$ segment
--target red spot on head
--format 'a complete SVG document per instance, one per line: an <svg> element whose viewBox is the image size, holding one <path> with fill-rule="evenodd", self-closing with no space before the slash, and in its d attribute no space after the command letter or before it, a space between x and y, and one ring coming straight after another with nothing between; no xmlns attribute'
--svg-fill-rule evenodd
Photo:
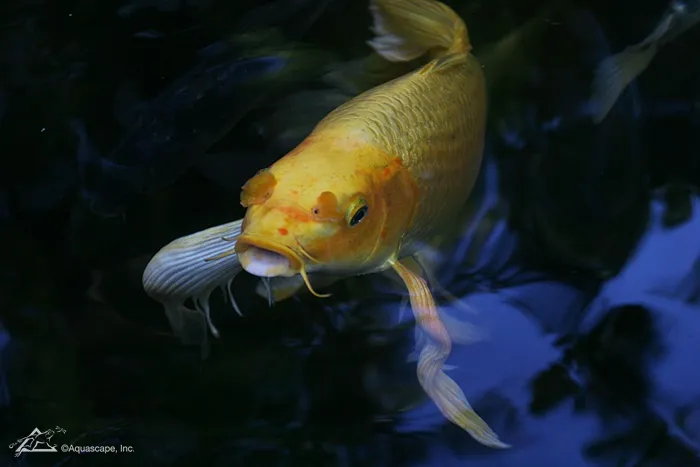
<svg viewBox="0 0 700 467"><path fill-rule="evenodd" d="M281 235L285 236L288 235L288 230L285 228L279 228L278 231Z"/></svg>
<svg viewBox="0 0 700 467"><path fill-rule="evenodd" d="M382 229L381 233L380 234L380 238L383 240L385 240L387 235L387 233L385 229Z"/></svg>

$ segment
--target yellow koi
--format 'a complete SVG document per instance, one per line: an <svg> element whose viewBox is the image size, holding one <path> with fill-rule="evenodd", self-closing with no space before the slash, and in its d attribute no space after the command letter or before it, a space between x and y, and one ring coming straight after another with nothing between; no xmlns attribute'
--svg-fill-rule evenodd
<svg viewBox="0 0 700 467"><path fill-rule="evenodd" d="M179 314L195 317L183 304L189 295L208 318L208 309L202 304L216 286L225 287L240 268L279 285L262 284L271 301L287 298L303 283L313 295L324 297L313 288L309 275L330 283L334 278L394 271L409 293L411 309L425 336L419 340L417 371L419 383L445 417L485 445L498 448L509 448L473 410L459 386L444 372L455 334L449 334L427 281L434 282L416 263L435 239L463 226L459 223L481 167L487 114L486 86L481 64L472 54L466 25L453 10L436 0L370 0L376 37L368 43L382 59L403 64L424 57L421 68L361 93L330 112L296 148L249 180L242 189L241 202L247 210L244 219L182 238L161 249L144 273L144 289L163 304L177 334L191 341L197 339L183 328L189 325ZM204 341L203 317L194 332ZM188 266L203 279L187 277Z"/></svg>
<svg viewBox="0 0 700 467"><path fill-rule="evenodd" d="M434 0L371 0L375 37L369 43L379 55L390 61L405 62L430 53L431 60L420 69L366 91L328 114L299 146L248 181L243 188L240 201L247 210L234 251L246 272L262 277L302 277L310 291L317 296L308 279L309 272L345 276L367 274L393 269L408 289L415 319L428 336L418 358L418 378L423 388L447 418L487 446L508 447L472 409L460 388L442 369L453 345L425 280L404 263L433 238L451 227L466 203L481 166L486 120L486 86L480 63L473 57L465 23L448 6Z"/></svg>

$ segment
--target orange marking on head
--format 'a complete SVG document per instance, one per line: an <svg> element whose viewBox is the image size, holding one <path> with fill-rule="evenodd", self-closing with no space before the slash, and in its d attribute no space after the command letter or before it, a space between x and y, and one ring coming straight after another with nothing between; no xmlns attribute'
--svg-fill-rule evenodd
<svg viewBox="0 0 700 467"><path fill-rule="evenodd" d="M277 208L277 209L288 217L289 220L296 222L309 222L315 220L310 212L303 211L296 207L288 206L281 206Z"/></svg>
<svg viewBox="0 0 700 467"><path fill-rule="evenodd" d="M286 228L278 228L278 232L282 235L284 236L288 235L289 232L288 231Z"/></svg>
<svg viewBox="0 0 700 467"><path fill-rule="evenodd" d="M325 191L318 197L316 206L313 209L313 215L317 220L328 221L338 221L343 219L343 215L340 210L337 198L332 192Z"/></svg>
<svg viewBox="0 0 700 467"><path fill-rule="evenodd" d="M391 160L388 164L381 169L381 178L388 179L394 176L398 170L400 170L403 164L400 158L396 157Z"/></svg>
<svg viewBox="0 0 700 467"><path fill-rule="evenodd" d="M255 204L260 204L267 200L272 194L277 182L274 176L267 169L263 169L245 183L242 189L240 200L242 206L247 208L248 207Z"/></svg>

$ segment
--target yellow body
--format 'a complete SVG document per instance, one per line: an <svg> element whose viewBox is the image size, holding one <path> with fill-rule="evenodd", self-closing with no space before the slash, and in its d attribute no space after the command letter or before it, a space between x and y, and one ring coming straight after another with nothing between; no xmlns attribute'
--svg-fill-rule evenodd
<svg viewBox="0 0 700 467"><path fill-rule="evenodd" d="M401 257L413 254L422 242L426 242L454 223L455 217L465 204L480 169L483 149L486 113L486 92L481 66L471 54L464 61L439 71L431 71L432 62L421 69L368 91L335 110L319 123L312 136L347 137L370 153L367 169L382 171L388 156L400 159L401 176L409 179L412 191L386 194L394 203L387 213L386 224L403 224L390 230L401 232L401 238L387 238L386 243ZM342 178L329 174L331 180L342 183Z"/></svg>
<svg viewBox="0 0 700 467"><path fill-rule="evenodd" d="M237 249L244 267L246 245L259 246L291 257L294 267L280 275L294 275L302 265L307 272L322 271L353 275L373 272L390 267L390 261L412 254L451 224L466 202L481 166L486 114L486 89L480 65L470 52L465 28L459 19L457 40L449 39L457 50L434 48L437 58L418 70L365 92L330 113L297 148L276 162L263 175L275 185L265 197L256 192L270 188L253 180L244 187L243 203L248 207ZM338 211L339 216L313 215L323 192L333 193L338 206L321 206ZM354 228L347 223L359 196L367 201L368 212L364 220ZM406 1L376 2L377 8L388 2L400 6ZM442 5L422 0L410 4Z"/></svg>
<svg viewBox="0 0 700 467"><path fill-rule="evenodd" d="M376 38L369 43L380 56L392 61L409 61L430 53L431 60L422 68L365 92L328 114L298 147L248 181L242 189L241 202L247 209L234 250L244 270L261 277L292 277L300 274L314 295L306 274L310 272L343 275L365 274L393 268L408 289L415 319L428 336L418 358L418 381L445 416L481 442L492 447L507 447L471 408L460 388L442 370L452 342L439 316L435 302L425 280L401 261L456 224L457 216L464 207L481 166L486 116L486 89L481 67L472 55L465 24L450 8L434 0L371 0Z"/></svg>

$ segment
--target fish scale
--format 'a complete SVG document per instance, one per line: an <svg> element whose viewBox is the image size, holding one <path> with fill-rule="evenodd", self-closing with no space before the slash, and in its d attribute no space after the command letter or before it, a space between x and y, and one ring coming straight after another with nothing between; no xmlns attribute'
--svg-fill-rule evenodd
<svg viewBox="0 0 700 467"><path fill-rule="evenodd" d="M332 111L317 126L314 132L339 129L358 128L358 122L362 122L360 128L370 135L368 143L376 145L389 154L398 156L409 170L422 193L411 225L404 237L401 255L412 254L418 246L443 230L465 205L477 177L482 157L486 115L485 85L480 64L472 55L465 63L455 69L426 76L423 70L431 65L376 87ZM455 82L455 76L463 78Z"/></svg>

